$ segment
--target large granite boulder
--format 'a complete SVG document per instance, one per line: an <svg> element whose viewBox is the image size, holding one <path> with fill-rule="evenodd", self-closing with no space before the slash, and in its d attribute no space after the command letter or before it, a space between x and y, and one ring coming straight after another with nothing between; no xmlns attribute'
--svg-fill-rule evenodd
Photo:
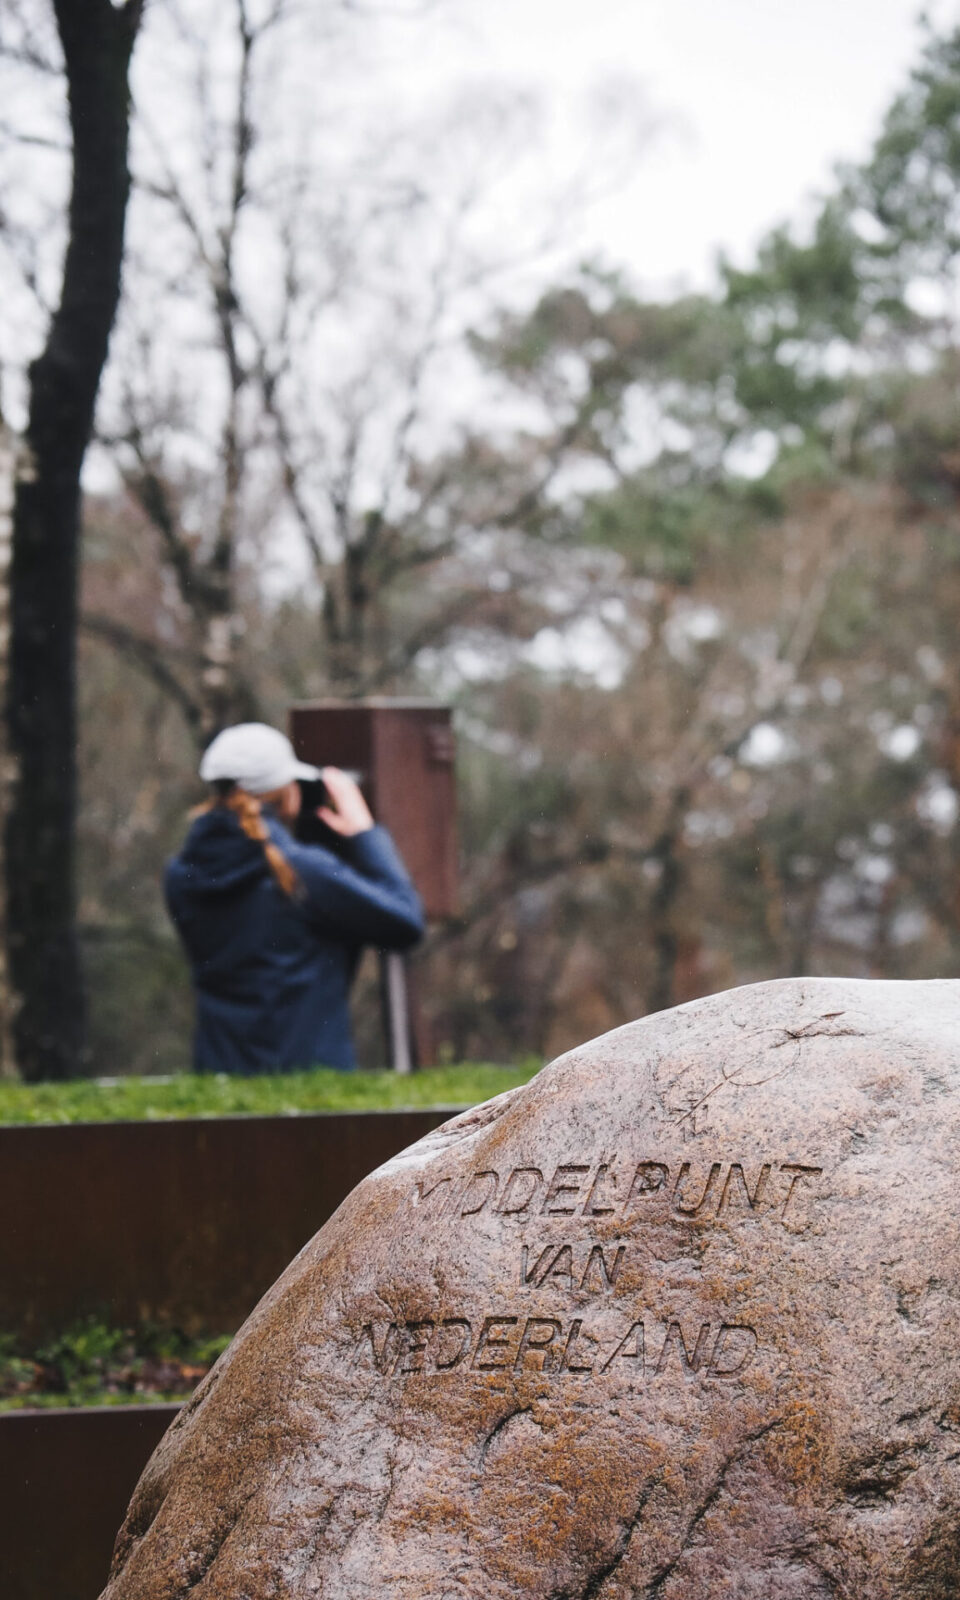
<svg viewBox="0 0 960 1600"><path fill-rule="evenodd" d="M529 1084L452 1121L365 1180L292 1263L172 1426L144 1473L118 1540L108 1600L369 1600L627 1600L955 1600L960 1591L960 984L790 980L725 993L625 1027L556 1061Z"/></svg>

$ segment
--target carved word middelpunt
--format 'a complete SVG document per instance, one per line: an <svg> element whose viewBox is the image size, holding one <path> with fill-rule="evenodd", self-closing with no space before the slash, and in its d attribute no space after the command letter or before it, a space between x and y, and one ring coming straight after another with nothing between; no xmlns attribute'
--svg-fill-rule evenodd
<svg viewBox="0 0 960 1600"><path fill-rule="evenodd" d="M598 1163L568 1162L546 1171L536 1166L517 1166L505 1172L483 1168L461 1178L427 1176L418 1180L411 1197L413 1204L426 1206L432 1216L456 1223L485 1213L508 1217L556 1217L611 1218L626 1225L662 1211L682 1219L731 1217L762 1213L791 1221L801 1199L816 1197L816 1182L824 1170L817 1164L774 1160L751 1166L740 1161L666 1162L653 1159L620 1163L613 1157Z"/></svg>

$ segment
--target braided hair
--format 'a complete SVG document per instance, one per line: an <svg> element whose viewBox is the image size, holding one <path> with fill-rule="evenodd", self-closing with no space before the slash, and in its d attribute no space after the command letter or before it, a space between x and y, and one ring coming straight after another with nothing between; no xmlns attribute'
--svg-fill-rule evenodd
<svg viewBox="0 0 960 1600"><path fill-rule="evenodd" d="M197 809L194 815L201 815L216 809L226 809L236 817L243 832L250 839L261 844L267 864L273 877L283 892L294 899L302 892L300 881L293 867L272 839L262 812L262 801L236 785L233 780L216 780L213 786L216 792L216 798Z"/></svg>

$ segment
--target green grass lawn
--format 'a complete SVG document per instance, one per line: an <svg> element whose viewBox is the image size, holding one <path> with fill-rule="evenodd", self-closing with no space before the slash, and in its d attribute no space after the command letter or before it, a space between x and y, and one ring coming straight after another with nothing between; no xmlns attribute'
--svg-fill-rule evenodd
<svg viewBox="0 0 960 1600"><path fill-rule="evenodd" d="M139 1077L101 1082L91 1079L33 1085L0 1082L0 1124L49 1124L243 1115L293 1115L306 1112L392 1109L437 1106L467 1107L528 1081L541 1065L538 1061L510 1067L471 1064L427 1069L405 1077L389 1072L341 1073L326 1069L286 1075L243 1077L179 1075L166 1081Z"/></svg>

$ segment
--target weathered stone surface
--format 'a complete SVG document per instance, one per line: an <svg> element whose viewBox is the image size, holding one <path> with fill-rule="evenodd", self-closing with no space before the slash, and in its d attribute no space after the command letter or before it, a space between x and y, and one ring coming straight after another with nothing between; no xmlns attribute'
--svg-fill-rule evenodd
<svg viewBox="0 0 960 1600"><path fill-rule="evenodd" d="M366 1180L284 1273L163 1441L143 1476L119 1539L108 1600L245 1599L404 1600L829 1600L956 1600L960 1571L960 984L795 980L733 991L624 1028L554 1062L529 1085L449 1123Z"/></svg>

